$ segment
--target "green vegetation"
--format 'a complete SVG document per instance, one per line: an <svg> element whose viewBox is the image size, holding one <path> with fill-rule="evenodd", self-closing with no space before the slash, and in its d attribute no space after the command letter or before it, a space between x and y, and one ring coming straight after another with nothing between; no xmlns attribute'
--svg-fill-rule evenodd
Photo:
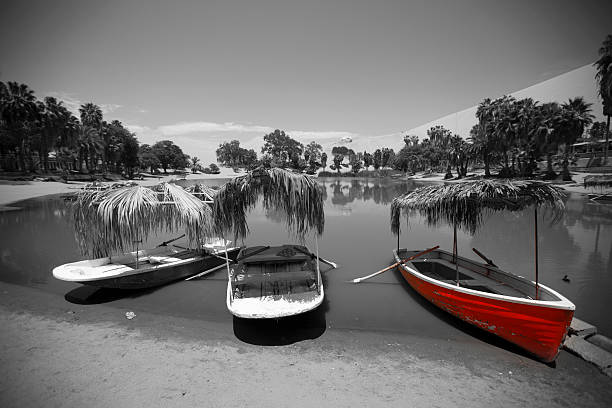
<svg viewBox="0 0 612 408"><path fill-rule="evenodd" d="M257 155L255 151L251 149L249 150L240 147L240 143L237 139L230 142L225 142L219 145L219 147L216 151L217 160L221 165L234 168L241 167L249 168L255 164L257 160Z"/></svg>
<svg viewBox="0 0 612 408"><path fill-rule="evenodd" d="M90 102L83 104L79 109L79 118L72 114L62 102L52 97L46 97L41 101L37 99L33 91L27 85L14 82L0 82L0 170L27 173L48 173L54 171L66 174L70 171L77 171L81 173L119 173L131 178L138 169L149 169L153 174L160 165L166 171L169 166L179 170L188 166L188 158L179 147L168 141L159 142L152 146L139 144L135 134L130 132L119 120L105 121L100 106Z"/></svg>

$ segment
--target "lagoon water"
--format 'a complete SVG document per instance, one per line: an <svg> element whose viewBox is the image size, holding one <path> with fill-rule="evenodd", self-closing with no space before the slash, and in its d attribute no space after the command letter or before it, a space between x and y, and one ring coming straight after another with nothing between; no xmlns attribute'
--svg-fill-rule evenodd
<svg viewBox="0 0 612 408"><path fill-rule="evenodd" d="M291 333L298 333L306 325L312 334L303 337L317 338L326 328L383 331L423 335L439 340L490 341L486 336L438 310L419 297L402 279L397 271L391 271L358 285L346 283L351 279L369 274L390 265L397 241L389 229L389 205L395 196L414 189L419 185L412 181L348 179L319 179L326 192L325 204L326 220L324 236L319 239L320 255L340 264L340 268L323 272L327 299L316 312L292 323ZM156 289L137 292L127 292L98 289L56 280L50 274L54 266L84 258L78 253L67 205L58 195L25 201L14 205L22 209L0 213L0 280L33 287L65 297L68 309L73 302L96 308L96 304L105 303L124 311L131 310L233 323L236 336L245 341L264 344L275 342L261 337L265 327L234 320L225 307L226 275L223 269L202 279L179 282ZM612 321L608 314L612 307L612 205L591 203L584 195L569 194L565 217L553 225L542 211L539 221L540 281L563 294L576 304L576 316L597 326L600 332L612 337ZM528 277L534 277L533 209L518 213L497 213L488 217L484 227L473 236L458 232L459 254L479 260L470 248L476 248L493 260L501 268ZM452 228L445 226L435 228L427 227L419 216L402 225L401 247L424 249L436 245L450 250L452 246ZM280 214L266 213L258 206L249 217L251 233L245 240L246 245L271 245L290 242ZM145 245L152 246L181 234L177 232L153 237ZM314 252L314 240L310 236L305 243ZM207 184L220 185L221 180L205 180ZM568 275L570 282L562 281L563 275ZM260 334L253 336L253 329Z"/></svg>

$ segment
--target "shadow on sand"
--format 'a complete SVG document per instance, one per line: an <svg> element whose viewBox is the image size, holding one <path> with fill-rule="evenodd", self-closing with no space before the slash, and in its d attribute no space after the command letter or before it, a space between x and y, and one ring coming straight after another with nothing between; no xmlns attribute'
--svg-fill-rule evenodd
<svg viewBox="0 0 612 408"><path fill-rule="evenodd" d="M233 330L236 337L243 342L255 345L272 346L280 346L287 345L306 340L310 340L318 338L325 332L327 325L325 316L329 309L329 304L326 295L320 306L311 311L294 316L277 319L246 319L233 316ZM323 285L327 292L329 285L328 280L325 275L322 275Z"/></svg>
<svg viewBox="0 0 612 408"><path fill-rule="evenodd" d="M146 289L133 290L101 288L84 285L72 290L64 295L65 300L73 304L86 305L90 305L106 303L122 299L131 298L136 298L143 295L152 293L159 288L157 287Z"/></svg>
<svg viewBox="0 0 612 408"><path fill-rule="evenodd" d="M233 328L235 336L240 340L246 343L257 345L272 346L279 346L292 344L300 341L316 339L322 335L326 329L326 322L323 305L312 311L298 315L277 319L248 319L233 317Z"/></svg>

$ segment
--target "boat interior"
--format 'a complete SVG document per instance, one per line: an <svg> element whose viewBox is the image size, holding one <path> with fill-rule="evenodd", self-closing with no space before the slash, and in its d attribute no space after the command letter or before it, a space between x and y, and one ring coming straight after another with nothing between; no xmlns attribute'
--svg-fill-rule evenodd
<svg viewBox="0 0 612 408"><path fill-rule="evenodd" d="M248 249L252 256L239 256L242 260L236 268L232 278L234 298L247 298L301 294L309 292L318 291L318 281L314 263L309 255L291 248L291 246L284 246L280 247L265 247L258 253L251 248Z"/></svg>
<svg viewBox="0 0 612 408"><path fill-rule="evenodd" d="M101 268L105 267L114 268L119 267L123 270L148 268L157 265L162 265L169 264L193 257L195 254L195 250L178 248L171 246L162 246L157 248L147 249L141 249L136 257L136 251L114 256L83 261L78 262L84 266L95 268L101 271Z"/></svg>
<svg viewBox="0 0 612 408"><path fill-rule="evenodd" d="M261 297L290 294L305 293L317 290L317 275L308 261L303 262L269 263L259 263L255 264L247 263L236 273L233 280L234 294L236 298L256 297Z"/></svg>
<svg viewBox="0 0 612 408"><path fill-rule="evenodd" d="M166 246L153 249L140 251L139 252L138 261L136 258L136 252L119 256L120 259L112 258L112 263L118 264L122 264L133 269L138 269L151 266L174 263L183 260L196 256L196 250L177 248L173 246Z"/></svg>
<svg viewBox="0 0 612 408"><path fill-rule="evenodd" d="M459 279L458 283L460 287L482 292L527 299L535 299L535 285L530 279L526 279L501 270L497 267L475 261L459 256L455 264L452 253L441 250L436 250L417 258L405 264L428 277L452 285L457 285L457 270ZM556 295L540 285L537 299L547 301L561 301ZM406 259L420 252L401 249L398 253L399 259Z"/></svg>

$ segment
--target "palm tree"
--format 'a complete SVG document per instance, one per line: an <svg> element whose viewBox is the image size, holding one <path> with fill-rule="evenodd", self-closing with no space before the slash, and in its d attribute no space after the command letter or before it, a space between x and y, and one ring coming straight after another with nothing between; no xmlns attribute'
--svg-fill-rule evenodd
<svg viewBox="0 0 612 408"><path fill-rule="evenodd" d="M84 126L88 126L98 128L101 123L103 119L103 114L99 106L92 103L87 103L82 105L79 109L80 116L81 122Z"/></svg>
<svg viewBox="0 0 612 408"><path fill-rule="evenodd" d="M71 118L75 119L67 108L63 105L62 101L58 101L52 97L45 97L44 102L39 104L39 112L41 127L41 132L39 152L41 156L44 170L48 171L48 153L51 148L69 147L69 141L66 136L71 135L71 129L73 124Z"/></svg>
<svg viewBox="0 0 612 408"><path fill-rule="evenodd" d="M561 119L562 121L561 108L557 102L551 102L538 106L534 120L535 124L532 130L532 134L538 151L545 152L547 161L547 168L545 178L552 179L557 176L553 168L552 159L553 155L557 152L560 141Z"/></svg>
<svg viewBox="0 0 612 408"><path fill-rule="evenodd" d="M599 50L599 58L594 64L597 70L595 78L598 84L599 89L598 92L603 102L603 114L607 117L606 132L606 142L604 150L604 164L607 164L608 152L608 146L610 131L610 118L612 115L612 35L608 34Z"/></svg>
<svg viewBox="0 0 612 408"><path fill-rule="evenodd" d="M27 85L9 81L6 85L0 81L0 118L5 123L9 133L16 139L16 149L18 152L19 166L22 171L26 171L26 151L29 151L29 144L32 133L32 126L38 115L38 107L36 103L36 98L33 91Z"/></svg>
<svg viewBox="0 0 612 408"><path fill-rule="evenodd" d="M105 147L109 143L108 136L103 130L104 125L102 109L98 106L90 102L82 105L79 109L81 119L81 123L85 126L89 126L94 128L98 130L98 134L105 145ZM108 160L106 149L102 152L104 153L103 162L106 167Z"/></svg>
<svg viewBox="0 0 612 408"><path fill-rule="evenodd" d="M79 126L78 135L79 157L80 162L79 165L81 167L84 160L88 170L92 172L95 168L97 157L104 152L104 142L99 135L97 130L90 126Z"/></svg>
<svg viewBox="0 0 612 408"><path fill-rule="evenodd" d="M491 99L486 98L478 105L476 113L479 123L473 127L470 133L473 144L473 151L474 153L482 156L485 168L485 176L490 177L491 176L490 172L491 156L493 144L491 139L490 130L490 124L492 117Z"/></svg>
<svg viewBox="0 0 612 408"><path fill-rule="evenodd" d="M469 151L469 144L458 135L456 134L450 138L449 143L449 148L451 156L451 162L455 165L457 173L457 178L459 178L467 176L467 172L469 157L468 155Z"/></svg>
<svg viewBox="0 0 612 408"><path fill-rule="evenodd" d="M192 173L196 173L197 170L199 165L200 159L196 156L195 156L191 158L191 167Z"/></svg>
<svg viewBox="0 0 612 408"><path fill-rule="evenodd" d="M429 138L433 145L439 149L446 158L447 164L446 174L444 178L448 179L452 178L451 163L451 156L450 143L452 135L450 130L446 129L442 126L438 125L431 128L427 131Z"/></svg>
<svg viewBox="0 0 612 408"><path fill-rule="evenodd" d="M576 97L561 105L562 123L562 130L560 134L560 143L564 145L563 171L562 172L564 181L571 181L571 177L568 168L569 147L584 133L586 127L593 123L594 116L590 113L592 104L585 102L584 97Z"/></svg>

